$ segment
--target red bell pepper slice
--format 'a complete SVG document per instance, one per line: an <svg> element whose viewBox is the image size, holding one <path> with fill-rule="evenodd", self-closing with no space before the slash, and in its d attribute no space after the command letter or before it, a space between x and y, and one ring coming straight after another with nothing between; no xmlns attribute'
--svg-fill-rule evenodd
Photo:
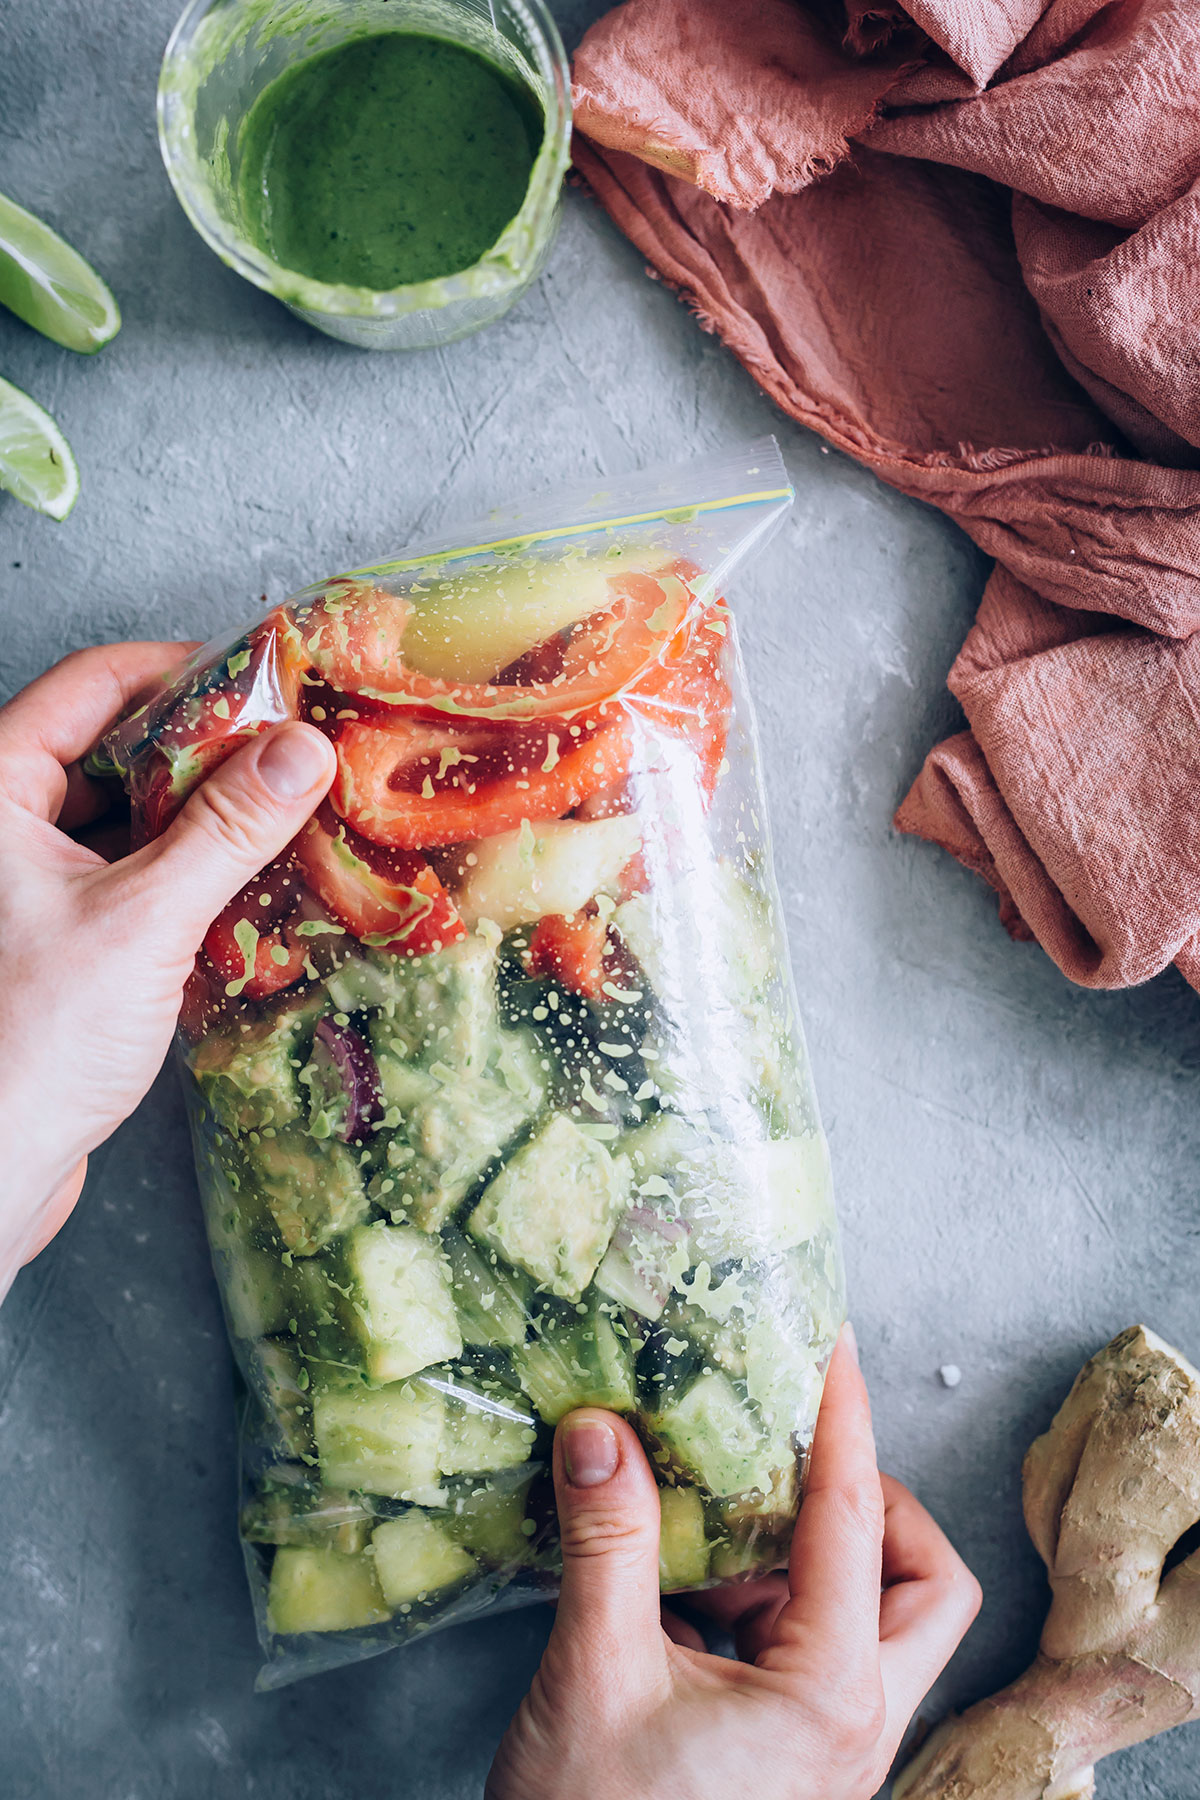
<svg viewBox="0 0 1200 1800"><path fill-rule="evenodd" d="M236 900L214 922L204 939L204 951L224 985L225 994L232 998L240 996L250 1000L264 999L293 985L304 974L305 952L303 944L287 938L283 926L261 932L250 909Z"/></svg>
<svg viewBox="0 0 1200 1800"><path fill-rule="evenodd" d="M272 725L300 716L301 676L309 666L304 644L287 609L277 606L251 631L242 649L229 654L227 679L219 689L183 695L173 706L155 732L155 749L130 782L135 845L151 841L167 828L193 790L236 750Z"/></svg>
<svg viewBox="0 0 1200 1800"><path fill-rule="evenodd" d="M627 720L617 712L593 726L572 728L561 721L527 725L474 722L462 725L413 719L388 726L351 721L340 727L334 740L339 764L332 795L335 810L366 838L400 849L435 848L516 829L526 819L562 817L590 794L617 781L628 768L632 748Z"/></svg>
<svg viewBox="0 0 1200 1800"><path fill-rule="evenodd" d="M684 572L692 567L678 562L651 573L619 571L609 578L612 602L562 635L560 665L550 676L533 653L505 671L506 681L462 683L422 675L404 665L403 634L412 609L409 601L363 581L347 580L331 584L326 595L299 624L307 656L326 681L342 692L425 712L482 718L575 717L629 686L665 650L682 626L694 601ZM512 676L534 676L515 685Z"/></svg>
<svg viewBox="0 0 1200 1800"><path fill-rule="evenodd" d="M300 898L295 861L289 854L267 868L228 905L210 927L203 941L203 952L228 998L264 999L293 985L304 974L305 948L287 929L287 922L296 909Z"/></svg>
<svg viewBox="0 0 1200 1800"><path fill-rule="evenodd" d="M727 616L723 601L719 601L698 618L692 620L663 657L626 697L635 712L689 744L698 762L701 788L707 802L711 803L724 761L732 699L723 666Z"/></svg>
<svg viewBox="0 0 1200 1800"><path fill-rule="evenodd" d="M420 856L384 848L363 838L337 818L327 802L297 836L293 847L306 883L335 919L361 941L407 955L423 955L463 939L467 930L433 868Z"/></svg>
<svg viewBox="0 0 1200 1800"><path fill-rule="evenodd" d="M600 997L606 972L604 962L608 942L607 925L597 912L589 913L585 910L571 915L547 915L540 919L532 932L526 956L526 966L530 974L548 976L561 982L568 990L585 997L595 999Z"/></svg>

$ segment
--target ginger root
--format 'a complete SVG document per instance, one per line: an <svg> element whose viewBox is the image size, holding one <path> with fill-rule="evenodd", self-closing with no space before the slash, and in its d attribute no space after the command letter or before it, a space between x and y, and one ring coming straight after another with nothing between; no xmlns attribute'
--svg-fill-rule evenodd
<svg viewBox="0 0 1200 1800"><path fill-rule="evenodd" d="M1032 1445L1023 1467L1024 1512L1028 1531L1048 1570L1053 1599L1034 1664L1012 1685L938 1726L894 1785L894 1800L1086 1800L1095 1794L1094 1764L1103 1757L1200 1716L1200 1547L1163 1572L1171 1552L1200 1520L1200 1373L1153 1333L1139 1325L1120 1334L1085 1366L1047 1432Z"/></svg>

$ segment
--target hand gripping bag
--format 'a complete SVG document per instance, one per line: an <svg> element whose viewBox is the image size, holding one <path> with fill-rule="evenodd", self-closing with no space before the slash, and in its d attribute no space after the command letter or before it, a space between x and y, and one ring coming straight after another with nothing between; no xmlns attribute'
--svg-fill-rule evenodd
<svg viewBox="0 0 1200 1800"><path fill-rule="evenodd" d="M208 932L185 996L179 1036L207 1228L241 1383L241 1533L265 1653L264 1687L374 1654L438 1626L554 1592L558 1555L549 1459L554 1425L574 1406L597 1403L631 1418L661 1483L663 1591L753 1577L785 1559L826 1367L844 1306L827 1152L810 1083L779 917L758 759L726 584L792 500L776 445L771 441L499 513L395 560L306 588L231 642L206 647L107 740L105 754L127 781L141 839L163 832L190 792L230 753L276 722L301 717L331 736L339 763L333 792L289 848L230 905Z"/></svg>

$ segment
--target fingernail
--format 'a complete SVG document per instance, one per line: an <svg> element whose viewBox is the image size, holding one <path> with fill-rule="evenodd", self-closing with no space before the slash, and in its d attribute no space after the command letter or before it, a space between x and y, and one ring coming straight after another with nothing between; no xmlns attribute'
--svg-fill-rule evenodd
<svg viewBox="0 0 1200 1800"><path fill-rule="evenodd" d="M841 1334L842 1338L857 1364L860 1362L859 1350L855 1330L852 1323L848 1320L843 1323Z"/></svg>
<svg viewBox="0 0 1200 1800"><path fill-rule="evenodd" d="M616 1437L611 1427L600 1421L587 1419L571 1422L565 1428L563 1449L564 1463L568 1480L573 1486L588 1488L600 1485L609 1480L616 1471L619 1459L619 1449Z"/></svg>
<svg viewBox="0 0 1200 1800"><path fill-rule="evenodd" d="M281 800L294 800L309 792L329 770L329 754L319 735L312 728L288 725L272 733L259 753L258 769L261 779L274 795Z"/></svg>

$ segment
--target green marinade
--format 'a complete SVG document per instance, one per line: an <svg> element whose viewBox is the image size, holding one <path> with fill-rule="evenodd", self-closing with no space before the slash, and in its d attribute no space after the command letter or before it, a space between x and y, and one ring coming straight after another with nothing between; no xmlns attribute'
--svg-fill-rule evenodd
<svg viewBox="0 0 1200 1800"><path fill-rule="evenodd" d="M320 281L382 290L454 273L473 265L489 250L521 207L543 132L542 110L532 91L472 50L443 39L393 30L341 45L292 66L263 90L245 119L241 139L240 192L245 225L250 237L280 265Z"/></svg>

